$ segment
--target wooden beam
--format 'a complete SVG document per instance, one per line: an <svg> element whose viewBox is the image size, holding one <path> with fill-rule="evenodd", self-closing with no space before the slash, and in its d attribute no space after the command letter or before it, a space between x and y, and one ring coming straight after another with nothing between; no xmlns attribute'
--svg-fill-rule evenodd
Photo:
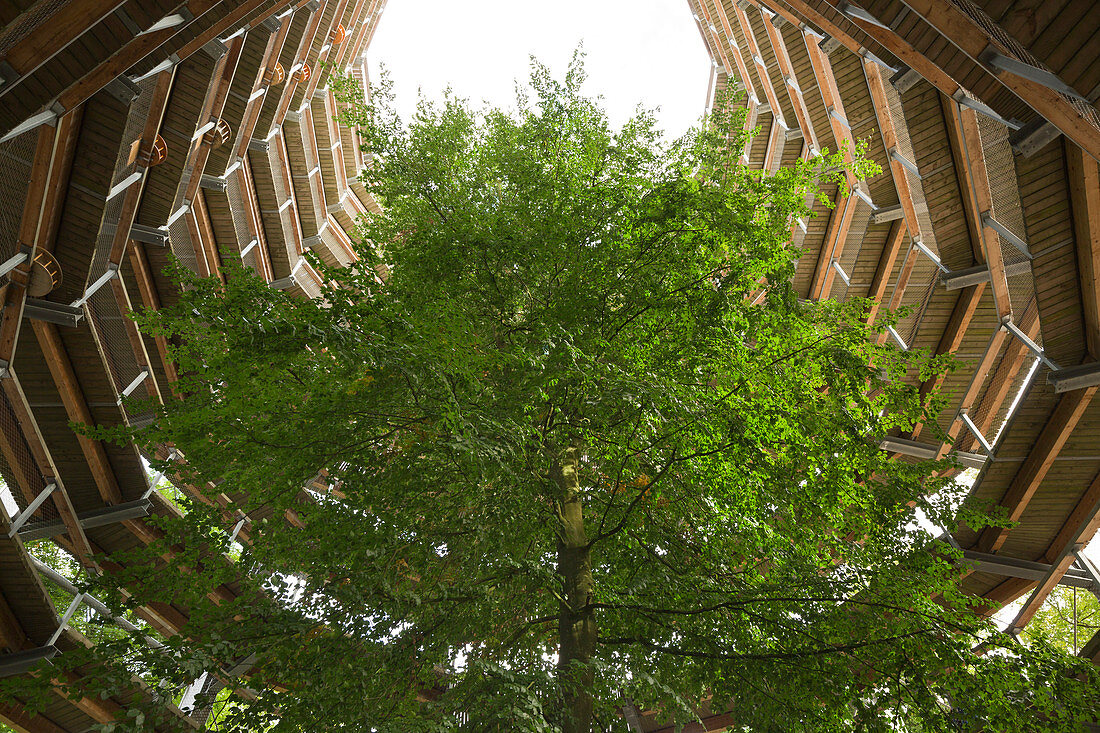
<svg viewBox="0 0 1100 733"><path fill-rule="evenodd" d="M1100 476L1098 476L1070 516L1055 542L1061 543L1060 547L1052 543L1047 552L1051 566L1045 578L1041 580L1029 598L1020 608L1012 623L1012 627L1018 629L1023 628L1040 609L1052 590L1060 584L1066 573L1076 560L1075 550L1082 549L1095 533L1100 523Z"/></svg>
<svg viewBox="0 0 1100 733"><path fill-rule="evenodd" d="M25 77L32 73L66 48L69 44L101 22L105 18L125 4L125 0L72 0L55 8L53 13L0 56L19 76L0 89L0 97L8 92Z"/></svg>
<svg viewBox="0 0 1100 733"><path fill-rule="evenodd" d="M783 127L777 118L773 117L769 129L767 144L765 150L762 165L763 170L768 171L775 171L781 164L780 153L785 142L786 135Z"/></svg>
<svg viewBox="0 0 1100 733"><path fill-rule="evenodd" d="M130 260L143 304L148 309L159 310L161 305L159 297L143 244L136 242L131 242L130 253ZM170 388L174 390L174 384L179 378L174 362L169 358L169 345L164 335L155 335L154 339Z"/></svg>
<svg viewBox="0 0 1100 733"><path fill-rule="evenodd" d="M748 96L750 108L755 108L758 104L759 99L743 58L742 51L736 44L734 40L734 33L722 0L716 0L716 13L728 40L731 50L730 55L733 59L739 75ZM713 29L713 23L705 8L705 0L698 0L707 22ZM733 72L723 54L723 65L728 75L732 76ZM716 43L721 53L722 46L715 32Z"/></svg>
<svg viewBox="0 0 1100 733"><path fill-rule="evenodd" d="M827 298L836 274L832 262L840 258L857 205L855 196L841 196L837 201L830 215L829 223L821 247L809 294L811 299L819 300Z"/></svg>
<svg viewBox="0 0 1100 733"><path fill-rule="evenodd" d="M1095 532L1095 526L1091 532L1079 533L1081 527L1097 521L1097 507L1100 502L1100 473L1093 480L1077 503L1044 553L1042 561L1048 563L1055 563L1062 554L1076 542L1087 543Z"/></svg>
<svg viewBox="0 0 1100 733"><path fill-rule="evenodd" d="M25 712L25 707L17 704L0 704L0 718L9 726L19 733L69 733L66 729L62 728L41 713L31 716Z"/></svg>
<svg viewBox="0 0 1100 733"><path fill-rule="evenodd" d="M349 0L339 0L328 26L319 29L318 33L323 35L325 40L314 62L314 71L307 83L304 91L303 100L308 104L317 88L323 75L321 65L332 62L331 56L333 52L330 39L333 31L343 18Z"/></svg>
<svg viewBox="0 0 1100 733"><path fill-rule="evenodd" d="M9 370L9 377L0 381L17 420L22 434L37 466L39 472L46 483L55 483L56 487L50 495L64 524L77 557L85 566L95 567L89 542L79 522L63 482L31 411L14 368Z"/></svg>
<svg viewBox="0 0 1100 733"><path fill-rule="evenodd" d="M1088 352L1093 360L1100 360L1100 170L1096 160L1088 155L1079 147L1067 141L1065 145L1066 163L1072 208L1078 267L1078 279L1080 284Z"/></svg>
<svg viewBox="0 0 1100 733"><path fill-rule="evenodd" d="M960 191L963 213L966 223L975 264L985 263L985 254L982 244L982 224L977 207L972 204L973 196L968 157L959 122L959 107L953 99L941 94L939 97L945 120L945 128L954 165L955 178Z"/></svg>
<svg viewBox="0 0 1100 733"><path fill-rule="evenodd" d="M942 334L935 353L938 355L956 352L959 348L975 312L985 291L986 283L983 282L963 289L958 296L951 315ZM941 374L921 383L919 393L922 399L939 390L946 376ZM924 423L914 426L910 437L915 438L923 431ZM975 375L984 381L986 374Z"/></svg>
<svg viewBox="0 0 1100 733"><path fill-rule="evenodd" d="M251 91L250 100L246 105L233 156L238 159L245 156L261 111L266 96L270 91L275 71L275 66L291 26L294 13L287 10L282 16L277 31L269 36L260 65L261 73L259 73ZM260 89L265 90L264 95L257 96Z"/></svg>
<svg viewBox="0 0 1100 733"><path fill-rule="evenodd" d="M958 410L947 431L947 440L942 444L936 456L937 459L944 457L954 446L964 426L964 422L961 417L964 410L968 412L973 406L979 394L989 372L1001 351L1009 334L1008 329L1001 327L993 333L981 358L975 368L967 388L958 404Z"/></svg>
<svg viewBox="0 0 1100 733"><path fill-rule="evenodd" d="M25 249L28 257L9 273L9 282L4 291L4 304L0 322L0 367L6 367L13 363L23 320L23 313L33 260L36 254L42 223L45 213L46 194L50 179L54 154L56 150L57 130L43 124L39 129L16 242L17 249Z"/></svg>
<svg viewBox="0 0 1100 733"><path fill-rule="evenodd" d="M982 259L978 260L988 266L996 311L1001 320L1013 317L1007 278L1000 243L1000 236L995 229L983 220L982 214L992 214L992 195L975 110L961 107L955 100L946 100L944 105L949 127L954 127L958 135L961 156L955 161L966 173L962 178L964 206L970 208L969 216L980 225L980 235Z"/></svg>
<svg viewBox="0 0 1100 733"><path fill-rule="evenodd" d="M772 21L772 17L764 17L765 26L770 44L780 69L781 74L804 140L808 141L815 150L819 150L820 146L800 87L781 32ZM767 16L758 4L757 9Z"/></svg>
<svg viewBox="0 0 1100 733"><path fill-rule="evenodd" d="M734 54L727 55L723 42L717 31L707 6L707 0L697 0L706 28L702 31L709 34L713 41L713 47L718 54L718 58L729 77L734 75L734 66L730 64L729 57ZM748 78L746 69L742 78L746 81L746 88L752 87ZM738 57L737 67L739 71L744 67L743 61ZM720 13L724 17L724 9ZM716 6L721 3L716 1ZM732 33L728 37L732 39Z"/></svg>
<svg viewBox="0 0 1100 733"><path fill-rule="evenodd" d="M1007 88L1051 123L1095 159L1100 159L1100 129L1062 94L1047 86L1015 74L988 66L978 60L989 47L1004 55L1015 58L1014 52L999 40L998 34L992 34L954 4L946 0L905 0L906 5L947 40L972 59L977 67L985 69ZM855 23L870 33L869 27L877 27L866 21L856 19Z"/></svg>
<svg viewBox="0 0 1100 733"><path fill-rule="evenodd" d="M907 168L892 155L898 149L897 125L905 125L904 120L896 121L893 116L880 66L871 60L863 59L863 69L871 96L876 117L882 136L883 144L889 156L889 168L904 216L905 224L913 240L923 241L925 235L921 230L909 184Z"/></svg>
<svg viewBox="0 0 1100 733"><path fill-rule="evenodd" d="M113 80L170 39L186 26L175 26L136 36L119 49L91 69L81 78L58 96L57 103L66 111L76 108ZM196 20L217 4L217 0L192 0L185 7Z"/></svg>
<svg viewBox="0 0 1100 733"><path fill-rule="evenodd" d="M865 323L872 324L874 323L883 300L896 259L899 253L907 231L905 226L901 220L895 220L891 226L867 295L873 302L864 319Z"/></svg>
<svg viewBox="0 0 1100 733"><path fill-rule="evenodd" d="M783 116L778 97L771 82L768 70L765 64L755 37L751 23L743 8L735 2L733 7L740 26L748 46L748 51L752 58L769 104L772 109L773 119L778 121L785 128L789 127Z"/></svg>
<svg viewBox="0 0 1100 733"><path fill-rule="evenodd" d="M836 145L836 151L843 151L845 164L852 164L852 136L842 100L836 82L831 63L819 44L821 37L803 28L802 33L816 81L819 88ZM855 184L854 177L849 171L848 179L850 186Z"/></svg>
<svg viewBox="0 0 1100 733"><path fill-rule="evenodd" d="M1018 521L1075 427L1085 412L1097 390L1095 386L1065 393L1059 401L1031 450L1013 479L1005 495L998 504L1007 509L1008 519ZM979 540L979 548L985 552L996 552L1006 541L1009 530L1004 528L988 527L983 530Z"/></svg>
<svg viewBox="0 0 1100 733"><path fill-rule="evenodd" d="M56 325L34 319L32 324L35 335L41 348L55 385L60 395L70 421L91 426L96 425ZM101 441L90 439L77 431L77 439L100 494L107 505L123 504L123 497L115 474Z"/></svg>

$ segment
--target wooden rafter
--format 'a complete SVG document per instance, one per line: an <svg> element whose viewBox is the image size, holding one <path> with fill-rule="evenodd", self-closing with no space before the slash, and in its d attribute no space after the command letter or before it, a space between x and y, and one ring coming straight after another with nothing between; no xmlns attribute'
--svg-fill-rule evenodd
<svg viewBox="0 0 1100 733"><path fill-rule="evenodd" d="M842 150L845 164L853 163L851 133L829 58L819 46L821 37L803 27L802 33L816 81L819 87L838 149ZM836 274L832 263L841 256L857 206L854 196L840 196L831 214L826 236L821 248L810 291L810 298L818 299L827 298ZM853 187L857 182L852 173L847 171L847 184Z"/></svg>
<svg viewBox="0 0 1100 733"><path fill-rule="evenodd" d="M755 37L751 23L744 9L738 4L734 2L734 11L748 47L748 51L755 65L764 92L772 111L773 119L779 122L782 127L787 128L787 124L783 117L778 96L775 91Z"/></svg>
<svg viewBox="0 0 1100 733"><path fill-rule="evenodd" d="M181 29L177 26L138 35L132 39L110 56L92 68L81 78L58 96L57 103L65 110L71 110L84 102L109 83L174 36ZM186 9L197 19L217 4L217 0L193 0L186 5Z"/></svg>
<svg viewBox="0 0 1100 733"><path fill-rule="evenodd" d="M728 54L707 7L707 0L698 0L698 6L702 15L701 23L706 26L700 29L709 36L713 42L713 47L717 53L717 59L730 77L734 74L734 67L729 60L730 56L735 57L736 67L740 73L744 74L743 80L747 80L747 69L739 54ZM717 6L720 5L720 0L716 0L716 7L716 11L725 20L724 10L718 11ZM745 89L751 89L751 81L747 81ZM732 35L727 32L727 36L732 40ZM736 46L731 42L730 46Z"/></svg>
<svg viewBox="0 0 1100 733"><path fill-rule="evenodd" d="M904 120L895 120L888 99L885 84L879 64L864 58L862 65L885 149L889 157L889 166L892 178L904 216L905 224L913 240L923 241L924 235L921 229L908 179L908 173L905 167L895 156L898 146L897 125L905 125Z"/></svg>
<svg viewBox="0 0 1100 733"><path fill-rule="evenodd" d="M341 21L347 8L348 0L339 0L329 24L319 29L319 34L323 34L325 41L318 53L315 64L316 72L312 74L306 85L303 98L308 105L322 78L321 65L331 62L330 56L333 52L330 39L332 32Z"/></svg>
<svg viewBox="0 0 1100 733"><path fill-rule="evenodd" d="M981 299L985 292L986 284L983 282L963 289L958 296L954 307L935 351L936 355L954 353L958 350ZM939 390L946 377L944 373L923 382L919 389L920 396L924 398ZM923 431L924 423L918 423L911 432L911 437L915 438ZM979 375L983 380L986 375Z"/></svg>
<svg viewBox="0 0 1100 733"><path fill-rule="evenodd" d="M779 154L786 140L785 128L780 124L778 118L773 117L769 129L767 142L762 163L763 170L774 171L780 166L781 162Z"/></svg>
<svg viewBox="0 0 1100 733"><path fill-rule="evenodd" d="M1076 559L1074 551L1083 548L1084 544L1095 534L1100 523L1100 474L1093 481L1055 539L1048 548L1044 557L1051 565L1048 573L1021 607L1012 623L1013 628L1021 628L1028 623L1046 600L1052 590L1057 586Z"/></svg>
<svg viewBox="0 0 1100 733"><path fill-rule="evenodd" d="M65 729L59 726L50 719L41 713L32 716L26 713L26 708L17 704L0 704L0 718L20 733L70 733Z"/></svg>
<svg viewBox="0 0 1100 733"><path fill-rule="evenodd" d="M726 35L727 41L732 51L730 55L734 60L738 74L746 91L750 112L755 112L759 99L740 48L734 39L734 33L723 3L719 0L716 4L716 13ZM727 63L725 67L728 75L732 77L733 73ZM705 8L705 0L699 0L700 6ZM707 21L713 27L708 15ZM717 46L722 47L720 42Z"/></svg>
<svg viewBox="0 0 1100 733"><path fill-rule="evenodd" d="M947 441L942 444L936 458L942 458L951 450L959 436L965 423L962 419L963 411L969 412L973 407L992 367L1000 353L1009 334L1006 328L999 328L993 333L981 358L975 366L971 379L966 390L959 401L958 410L947 430Z"/></svg>
<svg viewBox="0 0 1100 733"><path fill-rule="evenodd" d="M17 237L17 247L25 250L26 259L9 273L9 283L4 289L3 313L0 317L0 367L6 367L13 362L20 332L33 258L36 254L42 222L45 212L46 194L50 181L51 165L53 154L56 149L56 130L44 125L38 132L35 151Z"/></svg>
<svg viewBox="0 0 1100 733"><path fill-rule="evenodd" d="M300 41L294 63L287 73L279 102L274 115L273 124L281 125L289 108L298 85L301 81L298 71L308 60L313 40L321 24L323 14L320 8L312 12L307 26Z"/></svg>
<svg viewBox="0 0 1100 733"><path fill-rule="evenodd" d="M55 483L56 487L50 496L66 529L76 556L85 565L91 567L95 565L91 558L91 546L80 524L65 487L27 402L14 368L9 371L9 377L0 381L6 396L19 424L19 429L29 449L40 474L46 483Z"/></svg>
<svg viewBox="0 0 1100 733"><path fill-rule="evenodd" d="M1072 208L1078 267L1078 278L1081 289L1086 341L1089 354L1093 360L1100 360L1100 169L1095 159L1087 155L1080 147L1068 142L1065 147L1068 180Z"/></svg>
<svg viewBox="0 0 1100 733"><path fill-rule="evenodd" d="M835 208L831 212L829 222L819 254L810 291L810 299L823 299L828 297L836 272L832 263L840 257L856 210L857 204L854 196L840 196L836 202Z"/></svg>
<svg viewBox="0 0 1100 733"><path fill-rule="evenodd" d="M953 100L945 100L943 105L947 118L948 127L954 130L948 133L957 135L959 151L956 161L963 190L963 207L970 210L968 215L979 229L981 246L979 262L984 262L989 269L995 306L999 319L1012 318L1012 310L1007 279L1000 244L1000 236L984 216L992 213L992 196L976 113L973 109L963 107Z"/></svg>
<svg viewBox="0 0 1100 733"><path fill-rule="evenodd" d="M804 139L808 141L817 151L820 147L801 88L798 84L795 72L780 30L773 21L777 15L757 5L762 14L771 16L764 19L769 42L777 61L787 92Z"/></svg>
<svg viewBox="0 0 1100 733"><path fill-rule="evenodd" d="M1085 412L1097 390L1095 386L1064 393L1000 502L1007 511L1008 518L1014 521L1019 519L1042 482L1075 427ZM996 552L1007 539L1008 529L988 526L981 534L978 547L985 552Z"/></svg>
<svg viewBox="0 0 1100 733"><path fill-rule="evenodd" d="M125 0L73 0L56 8L52 15L4 52L1 57L19 76L0 89L0 97L10 91L17 83L49 61L75 40L125 4Z"/></svg>
<svg viewBox="0 0 1100 733"><path fill-rule="evenodd" d="M266 95L270 93L271 85L274 79L275 67L293 20L293 11L289 10L279 17L280 23L277 31L269 36L260 65L261 72L257 77L244 111L236 148L232 157L239 159L245 156L249 142L259 118Z"/></svg>
<svg viewBox="0 0 1100 733"><path fill-rule="evenodd" d="M972 410L972 417L982 435L989 435L993 428L1001 405L1014 396L1013 389L1016 378L1031 352L1023 342L1017 339L1011 339L1006 346L1004 354L996 370L987 380L987 386L981 400ZM1039 322L1034 301L1024 312L1018 325L1031 340L1037 339L1039 331ZM977 444L977 439L968 432L957 440L956 447L960 450L967 451Z"/></svg>

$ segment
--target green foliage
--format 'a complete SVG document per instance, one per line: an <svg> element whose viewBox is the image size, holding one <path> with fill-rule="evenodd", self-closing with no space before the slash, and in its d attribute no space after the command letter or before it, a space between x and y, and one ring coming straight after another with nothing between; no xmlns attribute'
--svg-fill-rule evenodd
<svg viewBox="0 0 1100 733"><path fill-rule="evenodd" d="M136 436L147 448L170 443L186 456L185 473L195 485L232 497L252 519L248 544L235 565L224 557L233 520L204 502L192 502L182 522L162 522L165 540L121 557L127 571L106 576L113 603L170 602L191 614L184 636L168 639L171 656L125 652L157 675L182 682L249 657L246 674L228 681L257 691L223 714L222 730L545 731L615 728L624 699L682 724L707 700L711 710L731 710L742 731L1074 730L1073 717L1095 715L1099 678L1091 666L1044 648L1033 652L991 629L956 587L959 575L951 550L914 527L918 508L939 526L951 526L963 489L934 473L947 464L891 462L877 446L880 437L933 415L938 403L921 401L909 377L944 365L882 345L863 320L866 303L801 302L790 285L798 253L788 242L791 217L811 215L805 197L845 174L835 153L769 174L740 167L742 113L719 108L704 129L665 144L644 112L615 132L596 103L582 96L583 69L575 62L562 82L538 65L515 111L474 110L457 98L422 108L408 126L396 119L383 91L350 111L372 157L364 182L387 212L362 221L359 265L347 271L321 269L329 283L319 301L296 300L233 267L226 286L176 270L185 287L178 305L140 319L145 332L170 337L182 377L157 426ZM321 468L336 488L330 493L302 491Z"/></svg>
<svg viewBox="0 0 1100 733"><path fill-rule="evenodd" d="M1091 591L1063 586L1057 586L1034 617L1023 630L1022 636L1029 641L1046 643L1071 654L1076 654L1094 634L1100 631L1100 602Z"/></svg>

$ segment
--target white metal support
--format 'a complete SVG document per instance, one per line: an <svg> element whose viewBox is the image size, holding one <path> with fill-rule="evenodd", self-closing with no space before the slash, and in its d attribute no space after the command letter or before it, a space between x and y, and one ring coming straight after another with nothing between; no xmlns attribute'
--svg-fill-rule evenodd
<svg viewBox="0 0 1100 733"><path fill-rule="evenodd" d="M1003 238L1007 240L1011 243L1031 261L1033 257L1026 242L994 218L991 211L986 211L981 214L982 223L986 224L992 228Z"/></svg>
<svg viewBox="0 0 1100 733"><path fill-rule="evenodd" d="M61 618L58 627L45 645L46 647L54 646L60 636L68 624L76 610L82 605L84 598L84 593L77 593Z"/></svg>
<svg viewBox="0 0 1100 733"><path fill-rule="evenodd" d="M1042 348L1036 344L1033 340L1009 319L1006 319L1003 325L1008 331L1018 339L1041 361L1052 371L1059 371L1059 366L1046 356Z"/></svg>
<svg viewBox="0 0 1100 733"><path fill-rule="evenodd" d="M9 530L8 537L11 538L15 536L19 530L53 492L58 485L54 482L50 482L23 511L18 514L12 522Z"/></svg>
<svg viewBox="0 0 1100 733"><path fill-rule="evenodd" d="M112 263L108 263L106 272L97 279L85 292L82 297L70 304L71 308L80 308L105 284L118 275L119 269L119 265Z"/></svg>
<svg viewBox="0 0 1100 733"><path fill-rule="evenodd" d="M28 247L22 247L21 251L11 257L0 265L0 276L5 275L27 260L31 254Z"/></svg>
<svg viewBox="0 0 1100 733"><path fill-rule="evenodd" d="M966 409L962 409L959 413L961 419L972 434L978 440L986 454L992 459L993 457L993 447L987 440L978 427L971 419Z"/></svg>
<svg viewBox="0 0 1100 733"><path fill-rule="evenodd" d="M122 401L127 397L149 376L149 372L147 369L143 369L139 375L120 393L117 403L121 405Z"/></svg>

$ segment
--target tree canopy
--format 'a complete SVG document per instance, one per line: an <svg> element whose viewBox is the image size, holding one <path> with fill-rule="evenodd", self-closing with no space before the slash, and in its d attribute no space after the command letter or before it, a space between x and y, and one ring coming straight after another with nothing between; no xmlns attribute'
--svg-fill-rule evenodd
<svg viewBox="0 0 1100 733"><path fill-rule="evenodd" d="M235 267L225 284L179 272L184 285L179 305L141 317L144 330L171 338L181 377L156 426L136 434L149 452L171 444L184 458L164 465L203 494L181 521L162 523L166 538L125 559L128 570L105 578L128 592L126 603L172 602L188 609L190 623L166 656L115 647L165 679L180 681L215 668L245 694L220 720L222 730L559 731L624 730L623 706L674 723L728 710L735 730L1076 730L1074 720L1096 713L1098 676L1092 667L1041 645L1029 649L994 630L956 586L962 572L951 549L919 527L952 525L963 489L950 478L950 463L893 460L877 447L882 437L934 415L938 402L921 399L913 378L946 365L878 342L863 302L802 302L790 284L799 252L790 243L790 225L824 183L844 180L842 157L832 153L768 174L737 163L746 140L740 112L720 104L701 130L665 143L645 111L614 131L597 101L582 96L583 67L576 60L561 81L538 64L513 110L475 109L459 98L426 105L405 125L392 112L383 89L371 103L355 99L346 121L358 125L371 161L363 181L386 211L362 220L357 266L327 269L321 299L295 299ZM249 518L238 560L224 558L238 516ZM855 175L869 174L873 164L857 159Z"/></svg>

